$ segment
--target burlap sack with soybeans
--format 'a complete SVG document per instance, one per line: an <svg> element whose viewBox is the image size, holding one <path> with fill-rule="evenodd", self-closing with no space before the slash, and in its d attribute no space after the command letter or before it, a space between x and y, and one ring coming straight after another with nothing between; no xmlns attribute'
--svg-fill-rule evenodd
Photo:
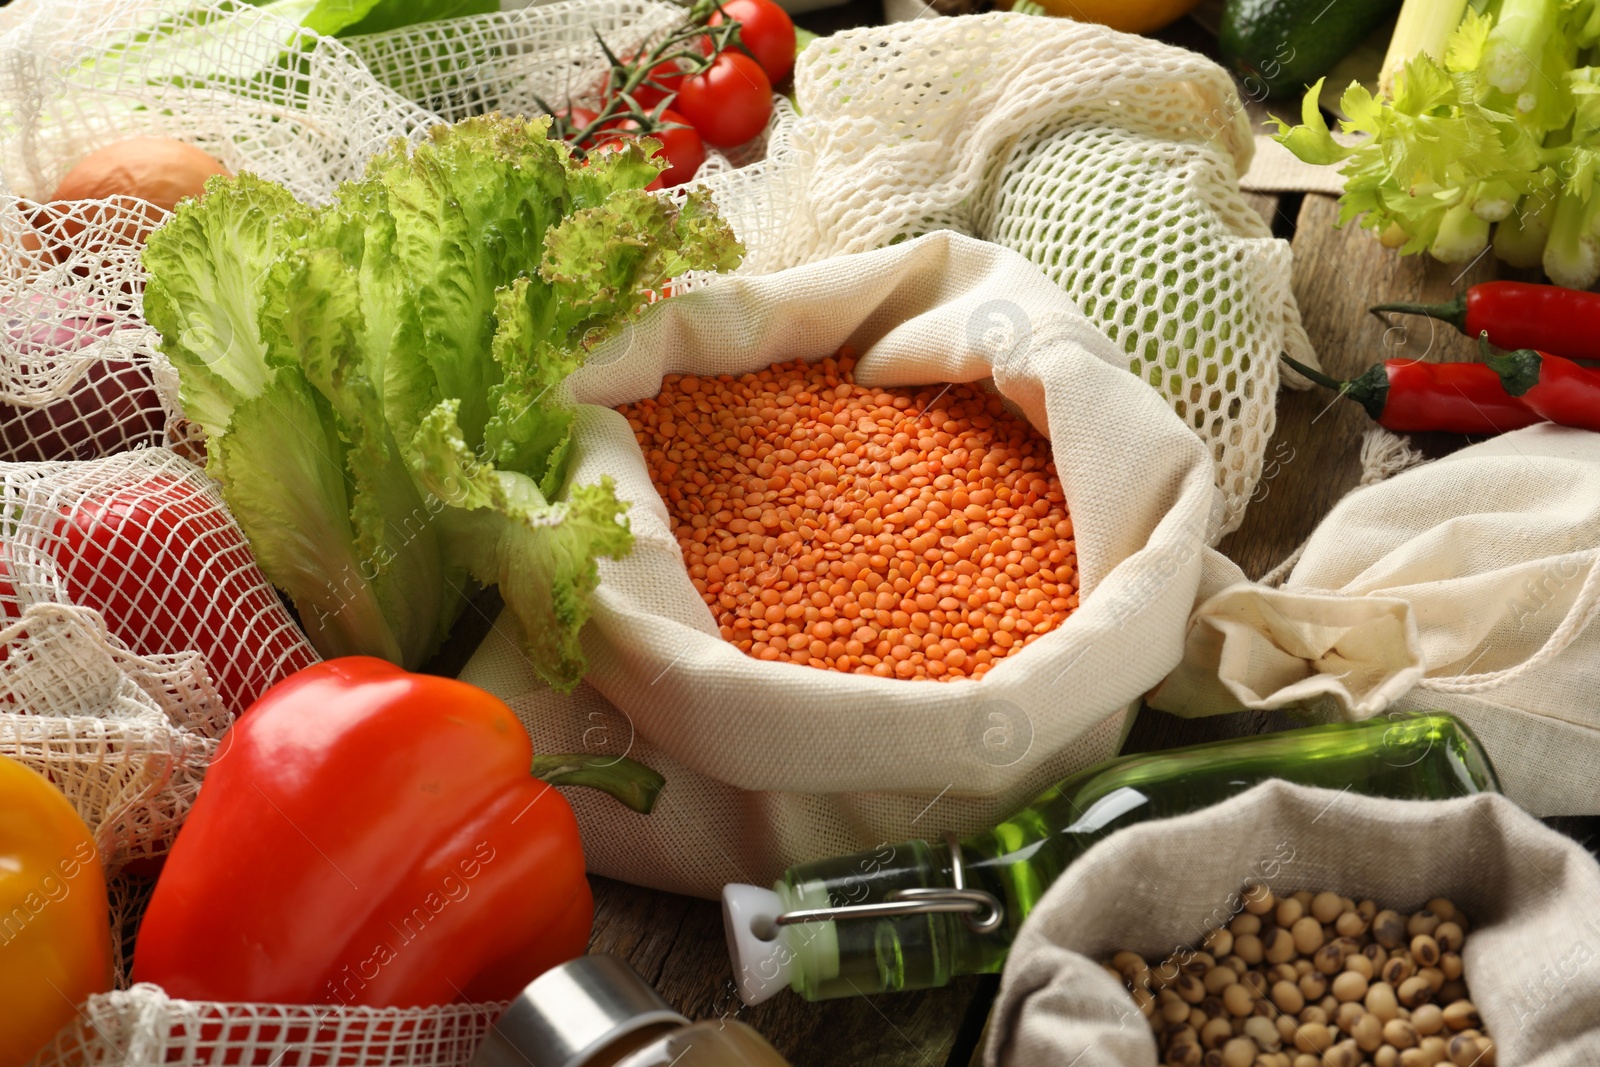
<svg viewBox="0 0 1600 1067"><path fill-rule="evenodd" d="M1278 351L1308 352L1288 286L1288 251L1237 192L1253 143L1229 77L1204 58L1153 42L1060 20L996 15L854 30L814 44L796 64L796 112L780 114L764 161L707 180L749 253L742 271L670 301L634 329L625 355L601 354L572 380L575 398L590 405L575 481L613 474L638 542L629 559L602 563L595 615L584 632L588 681L568 697L542 687L520 655L514 621L507 612L461 677L508 699L544 750L628 754L661 770L669 783L649 818L573 791L592 872L707 897L727 881L767 882L790 864L891 841L988 826L1064 775L1116 754L1140 696L1172 665L1201 549L1237 521L1258 477L1272 423ZM1050 440L1076 533L1081 605L1062 625L974 682L884 679L753 660L727 643L689 580L663 506L621 417L600 409L655 396L666 373L745 373L785 359L821 360L844 343L861 353L860 381L881 386L986 380Z"/></svg>
<svg viewBox="0 0 1600 1067"><path fill-rule="evenodd" d="M1278 587L1247 582L1238 567L1210 549L1182 664L1149 699L1152 705L1184 716L1240 710L1299 707L1318 717L1362 719L1386 710L1443 708L1465 721L1486 745L1507 795L1537 815L1600 813L1594 773L1600 765L1600 710L1594 698L1600 673L1600 457L1600 434L1542 424L1495 438L1352 492L1318 525Z"/></svg>
<svg viewBox="0 0 1600 1067"><path fill-rule="evenodd" d="M1470 919L1462 949L1463 977L1502 1067L1586 1067L1600 1061L1600 923L1600 867L1578 843L1543 826L1501 795L1483 794L1446 801L1396 801L1270 781L1228 801L1189 815L1129 827L1098 843L1067 869L1040 901L1010 952L990 1025L986 1067L1157 1067L1158 1051L1151 1027L1123 985L1100 965L1120 950L1137 951L1154 967L1235 918L1245 883L1263 883L1276 894L1326 890L1408 914L1442 896Z"/></svg>

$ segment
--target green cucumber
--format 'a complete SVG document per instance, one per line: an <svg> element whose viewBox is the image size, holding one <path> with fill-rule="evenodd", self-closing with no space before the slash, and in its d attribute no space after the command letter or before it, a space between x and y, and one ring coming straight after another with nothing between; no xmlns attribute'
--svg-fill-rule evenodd
<svg viewBox="0 0 1600 1067"><path fill-rule="evenodd" d="M1223 62L1243 79L1245 93L1253 98L1299 94L1328 71L1401 6L1401 0L1228 0L1218 35Z"/></svg>

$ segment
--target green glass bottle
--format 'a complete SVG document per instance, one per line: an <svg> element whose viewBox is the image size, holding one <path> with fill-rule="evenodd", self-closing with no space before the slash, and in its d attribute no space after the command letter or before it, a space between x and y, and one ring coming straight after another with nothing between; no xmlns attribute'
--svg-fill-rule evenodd
<svg viewBox="0 0 1600 1067"><path fill-rule="evenodd" d="M794 867L770 890L733 884L724 889L724 915L740 997L754 1005L787 986L811 1000L945 985L956 975L999 972L1014 936L1042 895L1070 862L1103 837L1137 822L1183 814L1232 797L1269 778L1372 795L1405 799L1443 799L1500 789L1493 768L1477 739L1465 725L1443 713L1422 713L1313 727L1191 747L1119 757L1071 776L992 830L954 842L960 865L951 864L952 846L919 840ZM825 915L805 921L794 913L820 911ZM847 915L827 919L827 911L847 908Z"/></svg>

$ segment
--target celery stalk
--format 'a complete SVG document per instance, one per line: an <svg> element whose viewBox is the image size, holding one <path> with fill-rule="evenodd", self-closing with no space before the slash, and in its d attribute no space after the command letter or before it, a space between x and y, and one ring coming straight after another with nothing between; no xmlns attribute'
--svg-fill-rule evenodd
<svg viewBox="0 0 1600 1067"><path fill-rule="evenodd" d="M1490 223L1474 214L1470 203L1463 201L1447 210L1441 220L1439 230L1428 248L1433 257L1441 262L1450 263L1468 262L1480 254L1488 244Z"/></svg>
<svg viewBox="0 0 1600 1067"><path fill-rule="evenodd" d="M1546 244L1542 260L1545 272L1555 284L1585 290L1600 277L1600 249L1589 232L1590 210L1581 198L1570 193L1562 193L1558 201L1553 216L1550 236Z"/></svg>
<svg viewBox="0 0 1600 1067"><path fill-rule="evenodd" d="M1540 266L1550 232L1556 194L1548 189L1541 189L1523 198L1509 217L1495 228L1494 245L1496 255L1511 266L1526 269Z"/></svg>
<svg viewBox="0 0 1600 1067"><path fill-rule="evenodd" d="M1559 285L1587 287L1600 276L1600 68L1590 65L1600 44L1600 0L1484 0L1406 0L1386 62L1386 94L1374 95L1356 83L1340 99L1344 130L1369 135L1353 146L1335 142L1308 94L1300 127L1282 127L1279 140L1307 162L1342 164L1345 185L1340 207L1340 224L1356 220L1406 255L1426 250L1442 261L1459 262L1481 254L1496 223L1495 248L1502 258L1522 266L1541 265Z"/></svg>
<svg viewBox="0 0 1600 1067"><path fill-rule="evenodd" d="M1518 111L1532 111L1541 86L1532 82L1552 32L1556 30L1562 0L1504 0L1489 36L1480 69L1489 83L1502 92L1517 98Z"/></svg>
<svg viewBox="0 0 1600 1067"><path fill-rule="evenodd" d="M1509 182L1500 179L1478 182L1472 193L1471 204L1473 213L1481 219L1491 222L1499 222L1509 217L1518 198L1518 193Z"/></svg>
<svg viewBox="0 0 1600 1067"><path fill-rule="evenodd" d="M1420 53L1425 53L1437 61L1443 61L1447 40L1462 20L1467 7L1467 0L1406 0L1400 12L1390 44L1380 69L1379 92L1386 96L1392 96L1394 75L1402 69L1407 61Z"/></svg>

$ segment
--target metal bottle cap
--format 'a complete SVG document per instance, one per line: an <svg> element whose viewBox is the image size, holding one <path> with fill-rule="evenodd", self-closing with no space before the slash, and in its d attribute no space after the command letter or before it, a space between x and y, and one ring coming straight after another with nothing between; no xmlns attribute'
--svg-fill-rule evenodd
<svg viewBox="0 0 1600 1067"><path fill-rule="evenodd" d="M586 955L553 968L532 981L497 1020L470 1064L475 1067L577 1067L601 1048L620 1037L651 1025L666 1023L688 1026L689 1020L676 1012L620 958L607 955Z"/></svg>

